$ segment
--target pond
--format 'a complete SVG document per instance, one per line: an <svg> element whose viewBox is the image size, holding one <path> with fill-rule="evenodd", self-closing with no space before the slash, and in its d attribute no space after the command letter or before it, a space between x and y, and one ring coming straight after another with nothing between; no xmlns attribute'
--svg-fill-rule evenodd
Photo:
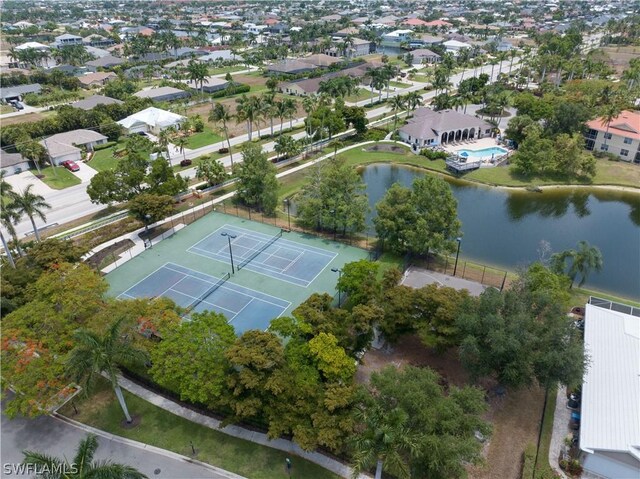
<svg viewBox="0 0 640 479"><path fill-rule="evenodd" d="M575 247L581 239L600 248L604 259L604 269L599 273L591 273L585 286L640 301L640 195L600 189L566 188L545 191L541 193L514 191L478 186L456 180L447 179L458 202L458 214L462 224L463 235L461 256L484 264L513 269L538 259L541 242L548 241L555 252ZM373 230L372 219L375 214L375 205L394 182L409 186L415 178L424 176L425 172L414 168L384 164L365 166L360 172L366 184L371 210L367 219L369 227Z"/></svg>

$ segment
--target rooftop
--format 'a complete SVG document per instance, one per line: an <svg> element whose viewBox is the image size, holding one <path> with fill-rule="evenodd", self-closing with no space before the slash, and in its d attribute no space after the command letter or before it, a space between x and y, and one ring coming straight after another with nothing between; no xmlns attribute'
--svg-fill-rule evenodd
<svg viewBox="0 0 640 479"><path fill-rule="evenodd" d="M582 398L580 448L587 451L601 450L627 452L640 461L640 318L621 312L587 304L585 315L585 350L590 359L583 383Z"/></svg>
<svg viewBox="0 0 640 479"><path fill-rule="evenodd" d="M626 110L621 112L618 116L611 121L609 125L609 133L638 140L640 140L640 112ZM605 131L607 127L606 122L601 118L597 118L587 123L588 127L596 130Z"/></svg>
<svg viewBox="0 0 640 479"><path fill-rule="evenodd" d="M73 107L85 110L90 110L98 105L102 104L106 105L115 104L120 104L124 103L120 100L105 96L101 95L94 95L88 98L72 103L71 106Z"/></svg>

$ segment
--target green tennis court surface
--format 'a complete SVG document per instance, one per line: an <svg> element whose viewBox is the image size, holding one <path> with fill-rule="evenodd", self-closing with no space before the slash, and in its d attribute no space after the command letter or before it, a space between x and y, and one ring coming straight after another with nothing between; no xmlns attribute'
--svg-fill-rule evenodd
<svg viewBox="0 0 640 479"><path fill-rule="evenodd" d="M296 232L284 232L273 226L217 212L213 212L127 262L107 275L111 294L123 298L157 297L165 296L190 311L212 310L224 314L239 334L249 329L266 329L273 318L288 314L314 292L334 294L338 276L332 269L341 268L344 264L368 257L367 251L335 242ZM235 274L231 274L229 240L233 255Z"/></svg>

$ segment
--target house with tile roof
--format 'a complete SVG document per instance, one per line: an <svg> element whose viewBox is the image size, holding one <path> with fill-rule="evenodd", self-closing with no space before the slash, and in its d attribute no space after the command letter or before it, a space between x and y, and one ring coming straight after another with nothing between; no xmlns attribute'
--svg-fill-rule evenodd
<svg viewBox="0 0 640 479"><path fill-rule="evenodd" d="M91 130L79 129L50 136L39 142L46 149L53 164L58 165L65 161L81 161L82 155L82 147L91 152L95 145L106 143L108 138L100 133Z"/></svg>
<svg viewBox="0 0 640 479"><path fill-rule="evenodd" d="M626 110L622 112L608 124L603 118L597 118L591 121L587 122L586 143L586 149L593 151L598 151L612 153L624 161L633 162L640 165L640 112L636 111Z"/></svg>

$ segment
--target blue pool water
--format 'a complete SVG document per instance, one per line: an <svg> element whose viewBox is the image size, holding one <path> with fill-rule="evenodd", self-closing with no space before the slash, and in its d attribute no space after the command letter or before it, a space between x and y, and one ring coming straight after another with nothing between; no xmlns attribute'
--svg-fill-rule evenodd
<svg viewBox="0 0 640 479"><path fill-rule="evenodd" d="M481 158L482 157L489 157L493 155L497 156L502 155L508 153L508 150L498 147L491 147L478 150L469 150L465 149L457 150L456 153L461 156Z"/></svg>

